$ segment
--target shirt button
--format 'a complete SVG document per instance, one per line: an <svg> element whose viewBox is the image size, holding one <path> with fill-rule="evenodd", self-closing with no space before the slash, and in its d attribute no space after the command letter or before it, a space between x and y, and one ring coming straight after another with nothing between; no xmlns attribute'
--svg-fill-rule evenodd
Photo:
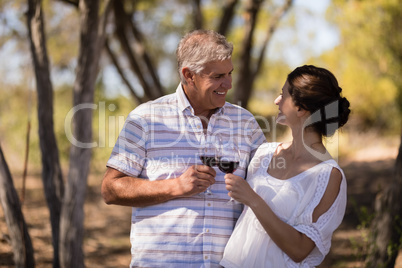
<svg viewBox="0 0 402 268"><path fill-rule="evenodd" d="M206 232L209 233L209 229L206 229Z"/></svg>
<svg viewBox="0 0 402 268"><path fill-rule="evenodd" d="M210 207L211 205L211 203L208 203L207 206Z"/></svg>
<svg viewBox="0 0 402 268"><path fill-rule="evenodd" d="M204 259L207 260L208 258L208 256L204 256Z"/></svg>

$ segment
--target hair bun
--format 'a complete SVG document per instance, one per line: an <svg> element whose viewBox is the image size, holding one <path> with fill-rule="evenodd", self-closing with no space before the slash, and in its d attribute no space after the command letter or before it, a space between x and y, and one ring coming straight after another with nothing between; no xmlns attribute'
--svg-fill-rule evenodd
<svg viewBox="0 0 402 268"><path fill-rule="evenodd" d="M351 111L349 108L350 104L348 100L344 97L340 97L339 99L320 108L321 117L323 120L315 123L316 127L321 130L323 136L329 137L333 135L335 131L345 125L348 120L349 115Z"/></svg>
<svg viewBox="0 0 402 268"><path fill-rule="evenodd" d="M347 123L351 110L349 109L350 105L350 103L345 97L341 97L339 100L339 127L341 127Z"/></svg>

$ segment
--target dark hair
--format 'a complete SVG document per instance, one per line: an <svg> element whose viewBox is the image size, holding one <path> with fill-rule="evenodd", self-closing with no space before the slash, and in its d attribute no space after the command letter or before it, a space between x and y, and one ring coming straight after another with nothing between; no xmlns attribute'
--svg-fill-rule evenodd
<svg viewBox="0 0 402 268"><path fill-rule="evenodd" d="M350 104L346 98L341 96L342 88L338 86L338 81L332 73L326 69L317 67L312 65L303 65L305 66L298 67L288 75L287 80L290 86L289 88L289 92L296 106L308 111L316 118L314 119L310 119L310 126L323 136L332 136L338 128L342 127L348 120L350 112L349 108Z"/></svg>

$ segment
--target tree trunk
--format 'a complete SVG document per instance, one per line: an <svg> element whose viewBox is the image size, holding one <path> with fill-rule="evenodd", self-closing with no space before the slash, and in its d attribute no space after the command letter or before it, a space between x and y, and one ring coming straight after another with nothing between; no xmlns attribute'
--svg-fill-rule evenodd
<svg viewBox="0 0 402 268"><path fill-rule="evenodd" d="M375 217L371 225L371 234L369 242L369 253L366 259L366 267L370 267L375 268L380 267L389 268L394 267L398 252L401 245L402 235L402 154L402 134L401 137L401 142L395 165L395 171L393 179L384 192L378 195L375 204Z"/></svg>
<svg viewBox="0 0 402 268"><path fill-rule="evenodd" d="M35 267L34 254L32 244L24 218L21 210L21 206L19 198L14 186L11 175L0 145L0 200L4 213L10 236L14 257L15 267L20 268L30 268Z"/></svg>
<svg viewBox="0 0 402 268"><path fill-rule="evenodd" d="M58 253L59 237L59 230L61 210L61 203L64 192L64 187L61 168L60 166L58 148L54 132L53 115L53 90L50 78L49 63L47 53L44 29L44 19L40 0L28 0L28 7L27 18L31 51L34 68L35 73L38 103L38 116L40 145L42 160L42 178L47 204L49 208L52 233L52 242L54 251L53 262L53 267L59 267L59 257Z"/></svg>
<svg viewBox="0 0 402 268"><path fill-rule="evenodd" d="M224 5L224 6L222 10L222 15L218 28L218 32L223 35L226 35L229 29L229 27L235 14L235 9L239 1L237 0L227 0Z"/></svg>
<svg viewBox="0 0 402 268"><path fill-rule="evenodd" d="M72 120L72 132L76 140L80 142L79 144L72 144L70 151L70 162L68 178L64 199L61 218L60 243L60 250L61 266L64 268L78 268L85 267L82 246L84 235L84 212L83 207L85 199L91 153L92 125L92 110L84 107L87 105L93 105L94 97L94 91L101 49L104 41L104 32L102 32L102 36L98 36L99 16L98 18L99 6L99 0L82 0L79 2L80 22L81 27L80 34L80 46L76 79L74 85L74 95L73 106L77 109ZM108 3L105 13L108 14Z"/></svg>
<svg viewBox="0 0 402 268"><path fill-rule="evenodd" d="M277 8L268 25L266 34L258 57L255 64L252 58L252 51L254 46L253 44L254 30L256 23L258 13L261 8L262 0L250 0L249 5L247 9L245 33L245 38L242 45L241 57L240 58L241 63L239 64L240 68L239 74L236 85L234 95L234 102L245 108L247 108L250 97L254 86L254 82L262 67L265 57L267 48L277 27L280 20L283 16L292 6L293 0L286 0L283 5Z"/></svg>
<svg viewBox="0 0 402 268"><path fill-rule="evenodd" d="M257 16L261 6L262 0L249 0L248 5L246 8L245 20L246 20L244 39L242 45L240 57L239 72L234 93L234 98L233 102L238 105L247 108L247 104L251 94L252 88L249 86L252 85L252 72L251 68L252 64L252 60L253 36L257 19Z"/></svg>
<svg viewBox="0 0 402 268"><path fill-rule="evenodd" d="M192 17L193 19L194 29L201 29L203 28L204 20L201 8L201 0L192 0L191 4L192 6L193 11L193 15Z"/></svg>

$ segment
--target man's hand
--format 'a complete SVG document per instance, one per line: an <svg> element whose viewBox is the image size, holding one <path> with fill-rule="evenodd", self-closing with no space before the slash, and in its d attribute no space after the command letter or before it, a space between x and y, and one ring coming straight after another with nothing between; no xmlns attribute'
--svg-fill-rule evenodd
<svg viewBox="0 0 402 268"><path fill-rule="evenodd" d="M185 196L191 196L203 192L211 185L215 183L216 171L211 167L204 165L193 165L186 170L182 175L177 178L178 183L179 191L178 195Z"/></svg>
<svg viewBox="0 0 402 268"><path fill-rule="evenodd" d="M177 198L191 196L205 191L211 184L215 183L216 172L213 168L203 165L194 165L189 168L179 177L172 179L151 181L138 178L131 177L123 173L112 168L108 168L103 179L101 192L105 203L110 204L129 206L136 207L141 207L158 204Z"/></svg>

